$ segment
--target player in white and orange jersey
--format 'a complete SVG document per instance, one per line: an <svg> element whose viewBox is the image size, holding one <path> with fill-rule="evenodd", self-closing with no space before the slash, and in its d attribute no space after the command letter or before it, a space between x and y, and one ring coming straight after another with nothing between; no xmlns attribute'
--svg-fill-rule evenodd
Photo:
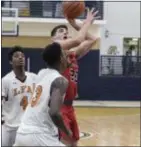
<svg viewBox="0 0 141 147"><path fill-rule="evenodd" d="M2 125L2 146L11 146L14 144L16 135L16 132L18 128L27 105L32 94L35 86L36 80L36 75L32 73L26 72L25 71L25 57L23 49L19 46L14 46L10 51L8 55L9 55L9 59L11 66L12 64L13 71L12 71L8 74L2 78L2 114L3 118Z"/></svg>

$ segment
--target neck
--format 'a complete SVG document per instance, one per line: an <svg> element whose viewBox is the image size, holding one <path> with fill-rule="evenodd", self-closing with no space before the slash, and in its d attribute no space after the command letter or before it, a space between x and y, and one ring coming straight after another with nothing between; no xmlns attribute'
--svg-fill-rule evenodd
<svg viewBox="0 0 141 147"><path fill-rule="evenodd" d="M60 70L59 65L58 67L57 65L52 67L48 66L48 68L56 70L59 72L60 72Z"/></svg>
<svg viewBox="0 0 141 147"><path fill-rule="evenodd" d="M21 78L19 79L25 78L25 71L24 67L19 67L21 68L13 68L14 74L15 72L16 77Z"/></svg>

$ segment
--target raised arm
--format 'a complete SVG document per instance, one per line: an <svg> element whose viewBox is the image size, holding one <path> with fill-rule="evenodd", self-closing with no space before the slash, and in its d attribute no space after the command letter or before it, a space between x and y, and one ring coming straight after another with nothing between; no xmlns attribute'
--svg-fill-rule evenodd
<svg viewBox="0 0 141 147"><path fill-rule="evenodd" d="M75 19L71 19L67 18L68 21L71 26L77 31L79 31L85 23L86 21L85 19L84 22L80 24L76 23ZM94 41L98 38L96 36L92 35L91 34L87 32L86 34L86 38L84 39L88 40L92 40ZM101 17L96 15L98 14L98 11L94 11L94 7L92 10L95 12L93 12L94 16L94 20L92 21L94 21L99 18ZM87 9L88 11L90 10L88 9Z"/></svg>
<svg viewBox="0 0 141 147"><path fill-rule="evenodd" d="M58 41L57 40L58 44L59 42L62 48L67 50L75 47L79 45L85 40L87 32L90 26L94 20L94 15L95 15L92 8L91 12L88 8L87 17L84 24L80 29L78 32L78 35L77 33L76 37L69 39L67 39L62 41Z"/></svg>
<svg viewBox="0 0 141 147"><path fill-rule="evenodd" d="M97 39L97 37L93 35L91 35L91 34L87 32L86 35L85 40L78 46L71 50L74 51L75 51L75 52L78 57L82 57L83 56L88 52L90 51L88 50L90 50L92 46L95 42ZM78 25L74 19L68 19L69 22L72 26L74 28L78 31L82 28L85 23L85 20L84 23L80 25L79 23ZM94 20L98 18L100 17L98 16L96 16L98 12L99 11L96 11L92 14L94 14ZM94 12L94 9L93 10Z"/></svg>

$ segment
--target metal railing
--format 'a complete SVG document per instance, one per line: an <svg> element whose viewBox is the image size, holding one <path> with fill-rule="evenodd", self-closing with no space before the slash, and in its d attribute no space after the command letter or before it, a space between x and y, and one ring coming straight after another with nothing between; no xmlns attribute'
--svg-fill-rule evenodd
<svg viewBox="0 0 141 147"><path fill-rule="evenodd" d="M33 17L50 18L64 18L64 16L62 12L62 5L61 1L2 1L2 7L7 8L18 8L19 12L19 17ZM99 19L103 19L103 1L85 1L86 8L87 7L95 7L98 11L99 9L99 15L102 17ZM84 18L86 14L84 13L78 18Z"/></svg>
<svg viewBox="0 0 141 147"><path fill-rule="evenodd" d="M103 76L126 76L130 77L128 76L135 77L141 77L141 56L101 56L100 61L100 75Z"/></svg>

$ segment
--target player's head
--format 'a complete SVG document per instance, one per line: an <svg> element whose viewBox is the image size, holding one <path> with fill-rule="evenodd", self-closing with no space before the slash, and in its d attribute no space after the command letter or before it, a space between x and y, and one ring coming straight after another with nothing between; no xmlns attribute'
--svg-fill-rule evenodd
<svg viewBox="0 0 141 147"><path fill-rule="evenodd" d="M59 25L55 27L54 27L52 31L51 32L51 36L53 40L63 40L68 39L68 27L65 25Z"/></svg>
<svg viewBox="0 0 141 147"><path fill-rule="evenodd" d="M67 64L66 60L67 62L66 56L64 52L61 48L60 44L53 42L55 43L50 44L47 46L45 48L42 54L43 60L47 63L48 67L59 70L59 71L63 71L67 68Z"/></svg>
<svg viewBox="0 0 141 147"><path fill-rule="evenodd" d="M25 57L24 52L22 48L23 47L18 46L14 46L13 49L12 47L8 54L9 61L12 66L15 67L24 67L25 65Z"/></svg>

